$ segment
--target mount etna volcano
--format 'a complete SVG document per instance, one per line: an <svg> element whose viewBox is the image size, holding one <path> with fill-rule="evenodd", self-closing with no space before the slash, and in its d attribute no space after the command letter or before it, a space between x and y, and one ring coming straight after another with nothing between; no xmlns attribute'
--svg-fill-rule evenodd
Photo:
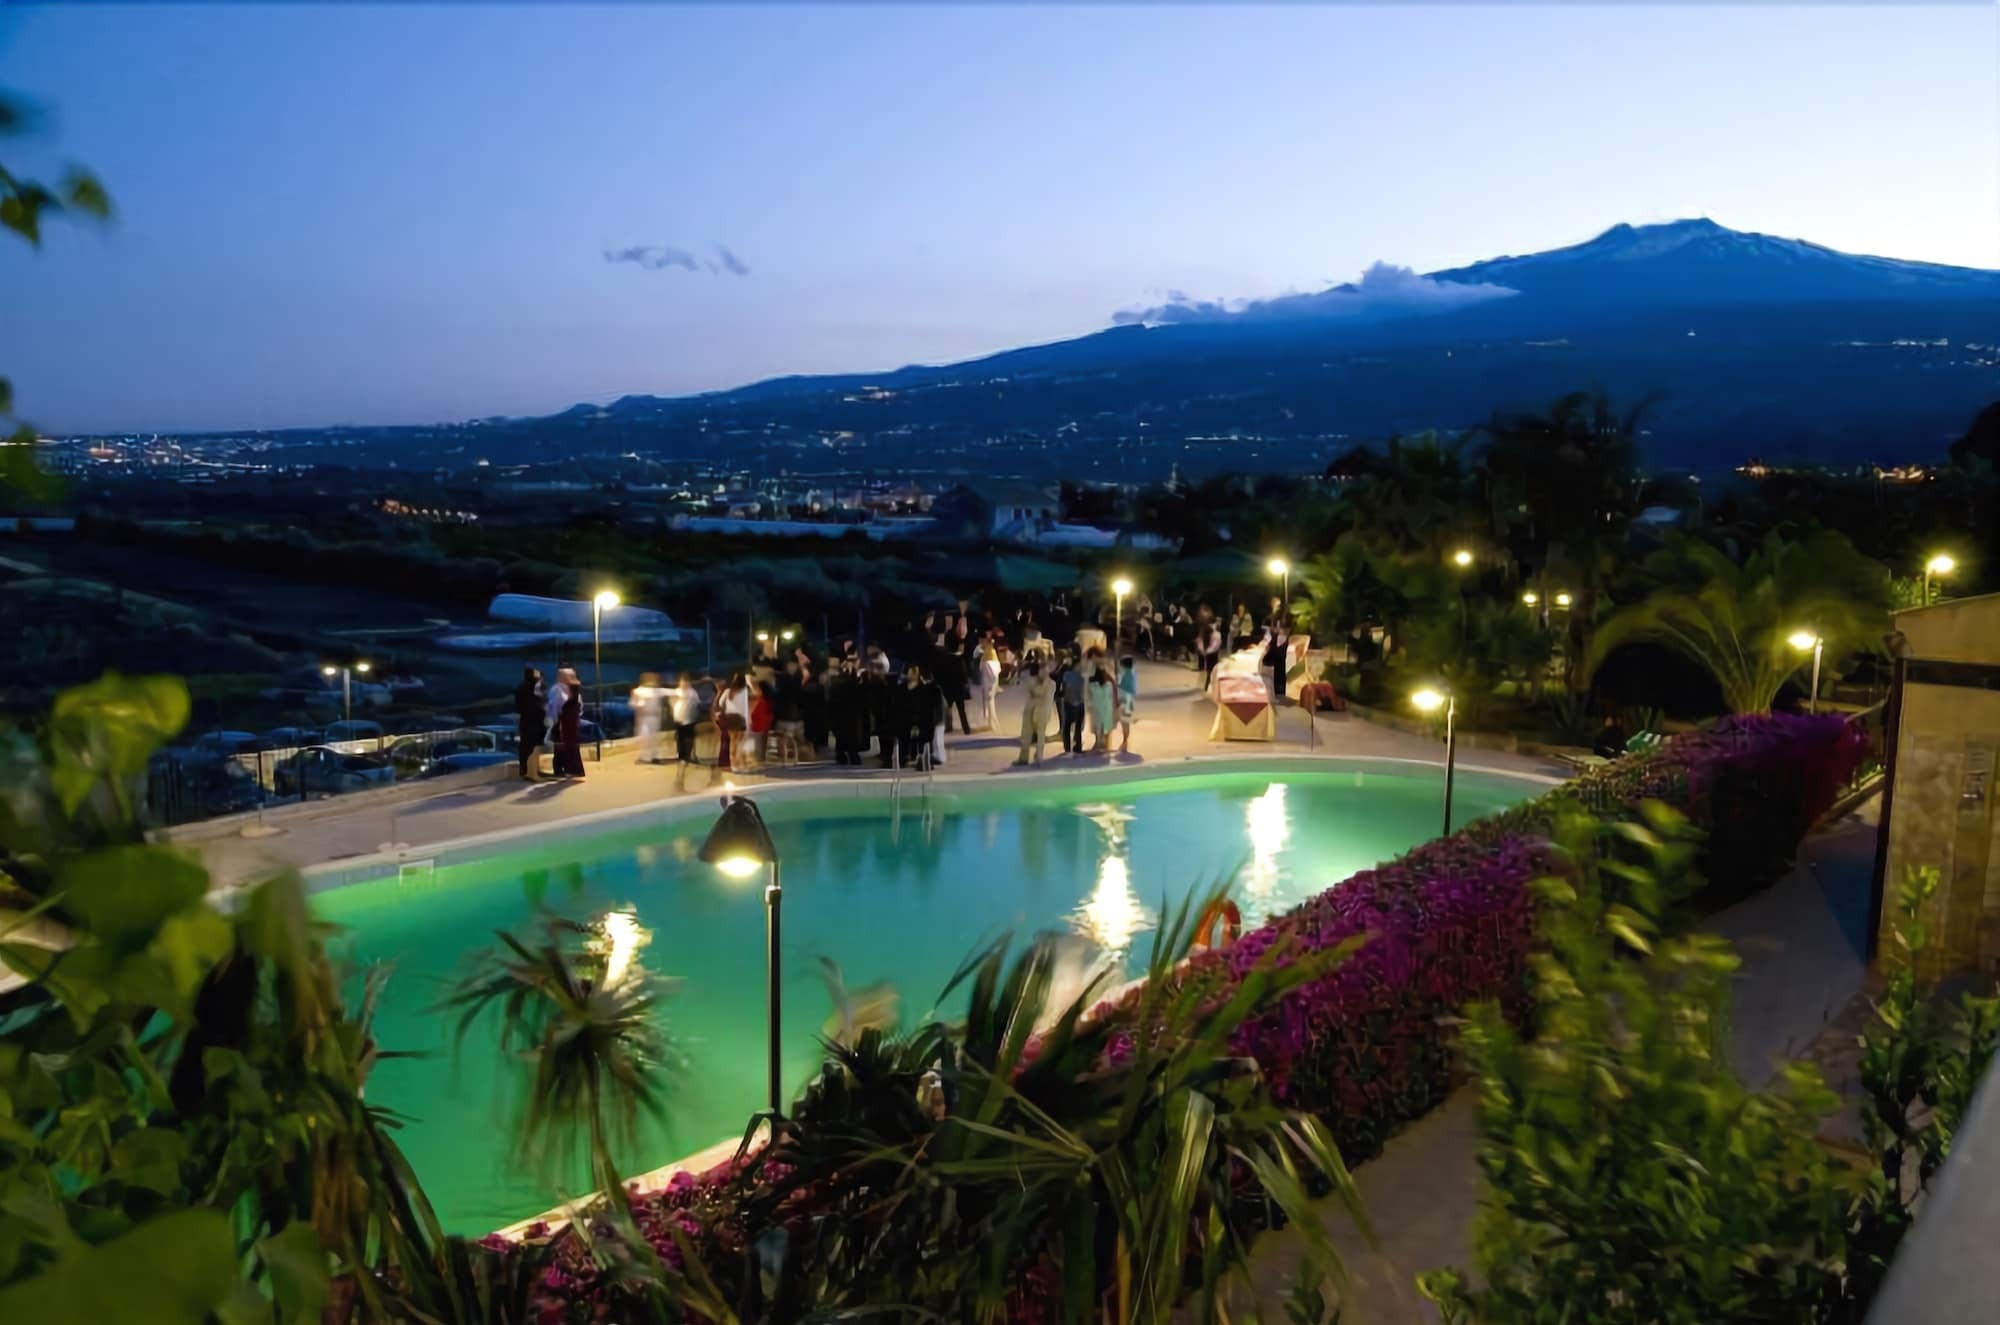
<svg viewBox="0 0 2000 1325"><path fill-rule="evenodd" d="M541 419L488 422L487 445L509 438L691 458L760 454L765 464L835 450L849 463L1145 478L1198 452L1198 469L1269 468L1355 442L1433 429L1449 432L1476 426L1497 410L1536 408L1571 390L1603 390L1622 405L1651 400L1643 446L1652 464L1706 470L1757 457L1837 462L1939 459L1980 408L2000 397L2000 272L1845 254L1803 241L1736 231L1702 219L1644 226L1619 225L1582 244L1425 274L1379 265L1354 284L1240 304L1183 300L1120 314L1116 325L1094 334L958 363L836 376L788 377L691 397L631 396Z"/></svg>

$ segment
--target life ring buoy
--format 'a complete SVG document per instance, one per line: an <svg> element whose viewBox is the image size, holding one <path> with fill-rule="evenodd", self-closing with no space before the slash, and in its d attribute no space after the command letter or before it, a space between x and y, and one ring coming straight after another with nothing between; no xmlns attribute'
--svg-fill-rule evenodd
<svg viewBox="0 0 2000 1325"><path fill-rule="evenodd" d="M1212 903L1202 913L1195 926L1193 943L1197 950L1211 949L1235 942L1241 936L1242 922L1240 910L1233 901L1224 898ZM1219 925L1220 939L1214 936Z"/></svg>

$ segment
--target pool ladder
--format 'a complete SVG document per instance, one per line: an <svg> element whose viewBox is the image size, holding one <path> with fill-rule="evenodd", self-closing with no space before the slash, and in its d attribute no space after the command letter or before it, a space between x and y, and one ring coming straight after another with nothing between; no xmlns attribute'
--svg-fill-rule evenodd
<svg viewBox="0 0 2000 1325"><path fill-rule="evenodd" d="M920 793L928 801L934 772L932 754L927 744L919 751L913 773L921 776ZM901 758L900 744L895 753L892 766L893 770L892 798L900 800L906 770Z"/></svg>

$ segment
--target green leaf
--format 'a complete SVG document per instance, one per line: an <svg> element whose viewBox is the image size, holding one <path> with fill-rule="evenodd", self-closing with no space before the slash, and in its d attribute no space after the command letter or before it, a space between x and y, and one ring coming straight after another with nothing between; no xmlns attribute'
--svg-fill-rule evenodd
<svg viewBox="0 0 2000 1325"><path fill-rule="evenodd" d="M234 1244L226 1216L211 1210L189 1210L154 1218L111 1242L95 1246L72 1246L51 1265L30 1278L0 1290L0 1321L41 1323L96 1322L121 1325L204 1325L234 1298L237 1286Z"/></svg>
<svg viewBox="0 0 2000 1325"><path fill-rule="evenodd" d="M319 1320L329 1296L329 1258L309 1222L293 1221L277 1234L259 1241L256 1248L270 1275L277 1302L279 1320L286 1325L311 1325Z"/></svg>
<svg viewBox="0 0 2000 1325"><path fill-rule="evenodd" d="M62 692L53 704L47 732L53 761L50 778L65 808L73 813L101 780L120 782L143 775L150 755L186 725L191 706L185 683L172 676L126 677L109 671L97 681Z"/></svg>
<svg viewBox="0 0 2000 1325"><path fill-rule="evenodd" d="M64 202L67 207L99 219L107 219L112 209L108 193L98 179L90 172L78 169L69 172L64 181Z"/></svg>
<svg viewBox="0 0 2000 1325"><path fill-rule="evenodd" d="M125 1135L114 1144L111 1151L112 1175L126 1183L165 1195L171 1195L181 1187L181 1167L189 1148L180 1133L161 1128L145 1128Z"/></svg>
<svg viewBox="0 0 2000 1325"><path fill-rule="evenodd" d="M68 861L57 874L65 909L96 937L115 946L142 946L152 940L169 918L202 904L208 888L208 875L197 861L171 848L128 844L94 851Z"/></svg>

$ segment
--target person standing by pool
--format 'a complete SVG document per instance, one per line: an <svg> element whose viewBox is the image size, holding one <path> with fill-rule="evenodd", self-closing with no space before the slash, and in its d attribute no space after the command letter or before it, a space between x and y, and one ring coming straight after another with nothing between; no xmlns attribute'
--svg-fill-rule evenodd
<svg viewBox="0 0 2000 1325"><path fill-rule="evenodd" d="M1271 701L1274 707L1283 705L1286 695L1286 678L1288 669L1290 632L1289 627L1281 616L1274 616L1267 634L1262 662L1270 670L1272 691Z"/></svg>
<svg viewBox="0 0 2000 1325"><path fill-rule="evenodd" d="M1116 718L1116 687L1107 665L1100 659L1093 663L1087 688L1094 736L1092 753L1108 753L1110 749L1110 733Z"/></svg>
<svg viewBox="0 0 2000 1325"><path fill-rule="evenodd" d="M1083 729L1087 708L1086 680L1080 663L1065 656L1058 666L1054 684L1060 709L1060 735L1064 753L1081 755L1083 747Z"/></svg>
<svg viewBox="0 0 2000 1325"><path fill-rule="evenodd" d="M936 650L934 667L931 672L933 683L940 689L942 701L947 705L943 725L947 732L952 730L952 714L955 707L959 728L969 735L971 728L965 702L971 697L964 655L956 646L955 637L947 635L940 647Z"/></svg>
<svg viewBox="0 0 2000 1325"><path fill-rule="evenodd" d="M1118 697L1118 722L1121 739L1119 754L1129 754L1131 731L1135 718L1138 689L1135 659L1128 655L1120 660L1117 684Z"/></svg>
<svg viewBox="0 0 2000 1325"><path fill-rule="evenodd" d="M539 772L537 753L547 733L547 722L541 673L536 668L526 667L520 684L514 692L517 722L519 776L525 781L539 781Z"/></svg>
<svg viewBox="0 0 2000 1325"><path fill-rule="evenodd" d="M580 733L582 700L580 679L572 668L562 668L559 674L560 683L557 688L562 694L556 725L554 762L556 774L562 778L582 779L585 775L580 749L581 738Z"/></svg>
<svg viewBox="0 0 2000 1325"><path fill-rule="evenodd" d="M732 672L723 691L718 695L715 706L715 719L718 732L718 752L716 769L722 771L733 770L733 760L749 730L751 699L744 674L741 670Z"/></svg>
<svg viewBox="0 0 2000 1325"><path fill-rule="evenodd" d="M989 636L980 645L980 664L979 669L983 715L983 730L990 731L996 730L998 726L997 704L1001 673L1001 663L997 646Z"/></svg>
<svg viewBox="0 0 2000 1325"><path fill-rule="evenodd" d="M1229 634L1232 649L1241 650L1249 646L1254 637L1255 627L1253 619L1244 603L1237 601L1230 621Z"/></svg>
<svg viewBox="0 0 2000 1325"><path fill-rule="evenodd" d="M629 699L635 722L635 739L638 749L637 762L648 765L660 763L659 750L663 702L667 693L660 683L661 679L657 673L647 672L642 674Z"/></svg>
<svg viewBox="0 0 2000 1325"><path fill-rule="evenodd" d="M676 686L667 692L668 714L674 724L677 766L676 790L685 789L688 768L696 763L695 752L696 728L699 720L701 703L699 695L685 671L678 675Z"/></svg>
<svg viewBox="0 0 2000 1325"><path fill-rule="evenodd" d="M1022 722L1020 752L1014 766L1028 766L1031 762L1038 767L1041 762L1043 748L1051 715L1052 685L1042 676L1040 662L1031 658L1023 667L1025 701Z"/></svg>

